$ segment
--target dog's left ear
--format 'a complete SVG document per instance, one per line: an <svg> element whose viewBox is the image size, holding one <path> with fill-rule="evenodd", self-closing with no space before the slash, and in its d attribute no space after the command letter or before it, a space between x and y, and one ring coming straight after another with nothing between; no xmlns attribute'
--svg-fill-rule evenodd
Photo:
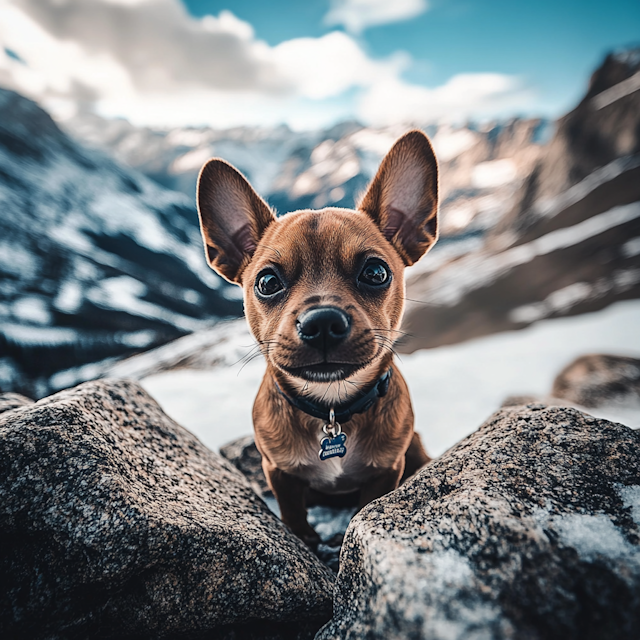
<svg viewBox="0 0 640 640"><path fill-rule="evenodd" d="M376 175L357 208L369 215L396 249L407 266L413 264L435 244L438 236L438 165L429 140L425 134L418 130L413 130L398 139L383 160Z"/></svg>

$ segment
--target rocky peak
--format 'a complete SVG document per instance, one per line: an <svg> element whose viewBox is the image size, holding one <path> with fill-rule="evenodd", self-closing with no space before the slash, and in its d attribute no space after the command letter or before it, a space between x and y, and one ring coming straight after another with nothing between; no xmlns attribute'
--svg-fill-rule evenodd
<svg viewBox="0 0 640 640"><path fill-rule="evenodd" d="M585 96L584 101L589 100L604 91L624 81L632 76L640 70L640 48L633 48L609 53L601 65L592 75L589 84L589 88Z"/></svg>

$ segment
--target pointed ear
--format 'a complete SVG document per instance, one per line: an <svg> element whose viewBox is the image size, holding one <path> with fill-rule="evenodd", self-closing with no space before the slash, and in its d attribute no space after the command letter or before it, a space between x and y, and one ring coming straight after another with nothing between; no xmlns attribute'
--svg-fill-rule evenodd
<svg viewBox="0 0 640 640"><path fill-rule="evenodd" d="M358 207L373 219L387 239L393 244L407 266L413 264L435 244L438 236L438 168L436 159L428 138L422 131L414 130L399 138L383 160L377 173Z"/></svg>
<svg viewBox="0 0 640 640"><path fill-rule="evenodd" d="M242 273L251 259L260 239L267 228L275 219L273 212L254 190L244 176L230 164L221 159L214 158L208 161L200 171L197 188L197 201L201 230L205 246L205 255L210 266L227 280L240 284Z"/></svg>

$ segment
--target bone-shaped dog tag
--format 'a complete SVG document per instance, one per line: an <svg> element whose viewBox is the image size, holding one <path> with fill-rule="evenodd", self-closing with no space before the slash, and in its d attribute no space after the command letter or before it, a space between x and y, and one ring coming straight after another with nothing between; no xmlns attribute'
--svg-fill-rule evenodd
<svg viewBox="0 0 640 640"><path fill-rule="evenodd" d="M340 433L334 437L327 436L321 440L321 449L319 453L320 460L326 460L333 457L344 457L347 451L345 444L347 437L345 433Z"/></svg>

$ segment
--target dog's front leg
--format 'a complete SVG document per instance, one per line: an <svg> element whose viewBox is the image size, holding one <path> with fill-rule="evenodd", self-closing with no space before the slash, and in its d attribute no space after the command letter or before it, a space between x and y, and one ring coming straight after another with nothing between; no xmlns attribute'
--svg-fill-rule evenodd
<svg viewBox="0 0 640 640"><path fill-rule="evenodd" d="M360 509L373 500L378 498L396 489L398 486L404 470L405 463L404 455L394 467L385 470L365 485L361 490L358 509Z"/></svg>
<svg viewBox="0 0 640 640"><path fill-rule="evenodd" d="M298 478L279 469L263 459L263 468L268 482L277 500L281 513L281 519L291 530L297 536L301 539L310 547L315 549L320 542L320 538L313 528L308 524L305 502L305 496L307 488L304 482Z"/></svg>

